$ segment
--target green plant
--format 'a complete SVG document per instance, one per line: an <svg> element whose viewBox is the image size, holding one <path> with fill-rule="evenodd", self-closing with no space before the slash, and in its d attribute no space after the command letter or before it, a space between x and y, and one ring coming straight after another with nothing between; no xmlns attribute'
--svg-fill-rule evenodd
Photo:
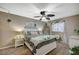
<svg viewBox="0 0 79 59"><path fill-rule="evenodd" d="M74 53L70 53L73 55L79 55L79 46L75 46L75 47L69 49Z"/></svg>
<svg viewBox="0 0 79 59"><path fill-rule="evenodd" d="M78 34L79 34L79 27L75 29L74 28L74 32Z"/></svg>

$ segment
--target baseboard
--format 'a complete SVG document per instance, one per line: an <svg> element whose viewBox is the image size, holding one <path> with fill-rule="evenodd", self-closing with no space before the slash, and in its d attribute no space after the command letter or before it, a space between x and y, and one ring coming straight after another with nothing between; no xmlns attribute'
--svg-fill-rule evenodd
<svg viewBox="0 0 79 59"><path fill-rule="evenodd" d="M1 47L0 49L4 49L8 48L15 47L14 45L10 45L10 46Z"/></svg>

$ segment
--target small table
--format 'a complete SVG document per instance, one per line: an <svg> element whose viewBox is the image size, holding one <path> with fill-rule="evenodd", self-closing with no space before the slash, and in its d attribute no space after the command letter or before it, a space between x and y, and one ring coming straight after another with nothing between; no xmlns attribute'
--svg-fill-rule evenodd
<svg viewBox="0 0 79 59"><path fill-rule="evenodd" d="M19 46L24 45L24 39L22 38L18 39L15 39L15 48Z"/></svg>

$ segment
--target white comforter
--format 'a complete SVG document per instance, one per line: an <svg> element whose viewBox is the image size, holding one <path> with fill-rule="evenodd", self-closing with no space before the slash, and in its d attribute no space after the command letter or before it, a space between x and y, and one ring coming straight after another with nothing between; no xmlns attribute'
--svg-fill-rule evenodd
<svg viewBox="0 0 79 59"><path fill-rule="evenodd" d="M37 44L47 40L49 40L53 38L59 39L59 35L39 35L41 36L34 37L30 39L31 43L32 41L36 47L37 45Z"/></svg>
<svg viewBox="0 0 79 59"><path fill-rule="evenodd" d="M51 51L52 50L56 48L56 41L53 42L41 47L42 48L36 49L37 53L36 51L35 55L44 55ZM34 43L35 46L37 46L37 44L42 42L46 40L49 40L53 38L59 39L59 35L39 35L41 36L34 37L29 40ZM30 43L26 42L25 43L32 52L33 48L28 44Z"/></svg>

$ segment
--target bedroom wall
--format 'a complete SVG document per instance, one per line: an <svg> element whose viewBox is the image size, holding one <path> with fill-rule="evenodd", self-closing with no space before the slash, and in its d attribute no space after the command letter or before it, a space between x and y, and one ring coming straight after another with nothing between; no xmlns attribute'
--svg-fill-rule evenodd
<svg viewBox="0 0 79 59"><path fill-rule="evenodd" d="M68 43L70 35L71 36L72 35L76 35L76 32L75 34L74 30L78 25L79 27L79 15L76 15L74 16L67 17L62 19L65 20L65 37L66 35L65 41Z"/></svg>
<svg viewBox="0 0 79 59"><path fill-rule="evenodd" d="M13 14L7 14L8 13L0 12L0 48L9 47L9 46L14 46L14 41L13 38L14 36L16 36L18 33L16 30L19 30L18 27L21 29L21 28L24 28L25 25L26 25L26 23L28 23L28 22L35 22L35 23L38 23L38 29L39 27L41 28L43 26L44 22L38 21L38 20L34 20L30 18L27 18L27 17L22 17L23 16L13 15ZM11 19L13 21L10 23L7 22L7 19ZM14 25L15 27L13 27ZM42 25L42 26L41 25ZM17 27L17 28L16 28Z"/></svg>
<svg viewBox="0 0 79 59"><path fill-rule="evenodd" d="M59 19L56 20L65 20L65 27L63 28L65 28L63 33L59 32L54 32L50 31L54 34L58 34L62 37L63 41L63 42L68 43L69 39L69 38L71 35L75 35L74 29L78 26L79 26L79 15L74 15L76 16L71 16Z"/></svg>
<svg viewBox="0 0 79 59"><path fill-rule="evenodd" d="M25 25L23 22L25 22L26 23L27 21L31 21L31 19L28 18L22 17L21 16L17 16L17 15L9 14L9 15L7 13L4 13L4 12L0 12L0 49L5 47L14 46L14 40L13 39L14 36L16 36L18 33L16 31L14 31L14 29L11 28L11 25L7 21L8 18L10 18L11 20L17 20L15 21L16 25L17 24L16 21L18 22L18 21L21 21L19 22L19 25L24 24ZM24 21L22 22L22 21ZM15 25L15 24L14 24ZM18 26L18 25L17 26Z"/></svg>
<svg viewBox="0 0 79 59"><path fill-rule="evenodd" d="M2 38L1 33L1 18L0 21L0 46L1 44L1 36Z"/></svg>
<svg viewBox="0 0 79 59"><path fill-rule="evenodd" d="M2 48L12 46L14 45L14 41L11 39L17 34L15 32L11 30L11 29L6 21L7 17L6 14L0 13L0 19L1 17L0 22L0 48Z"/></svg>

